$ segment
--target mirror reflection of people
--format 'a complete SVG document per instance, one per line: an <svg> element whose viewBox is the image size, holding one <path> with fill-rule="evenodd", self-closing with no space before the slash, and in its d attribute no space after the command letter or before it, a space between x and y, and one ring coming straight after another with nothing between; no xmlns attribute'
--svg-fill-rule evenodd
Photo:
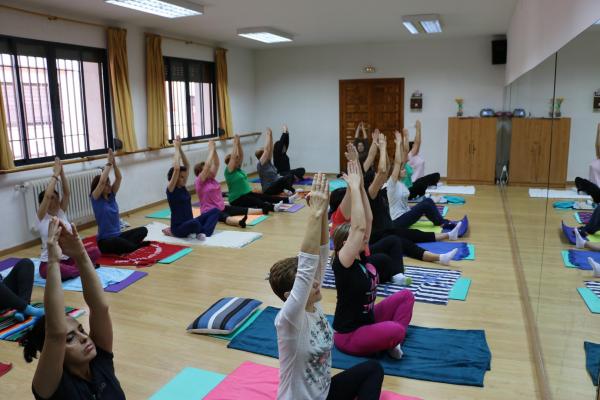
<svg viewBox="0 0 600 400"><path fill-rule="evenodd" d="M589 179L585 179L580 177L575 177L575 184L578 192L582 192L590 195L595 203L600 203L600 122L597 127L597 132L595 145L596 155L596 159L592 161L589 167Z"/></svg>

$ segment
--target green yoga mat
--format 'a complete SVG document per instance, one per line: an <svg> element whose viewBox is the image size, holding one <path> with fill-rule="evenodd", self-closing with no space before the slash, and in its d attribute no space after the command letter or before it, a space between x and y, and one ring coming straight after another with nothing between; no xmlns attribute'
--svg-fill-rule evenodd
<svg viewBox="0 0 600 400"><path fill-rule="evenodd" d="M147 215L145 217L149 218L162 219L170 219L171 215L170 209L169 208L165 208L167 209L160 210Z"/></svg>
<svg viewBox="0 0 600 400"><path fill-rule="evenodd" d="M209 335L209 336L228 341L230 341L243 331L250 325L253 323L263 310L259 309L253 312L246 320L244 323L231 333L226 335Z"/></svg>
<svg viewBox="0 0 600 400"><path fill-rule="evenodd" d="M174 254L159 261L160 264L169 264L179 259L192 252L192 248L185 248Z"/></svg>
<svg viewBox="0 0 600 400"><path fill-rule="evenodd" d="M563 261L565 267L570 268L578 268L570 262L569 258L569 254L568 250L563 250L562 249L561 254Z"/></svg>
<svg viewBox="0 0 600 400"><path fill-rule="evenodd" d="M426 232L441 233L442 231L442 227L440 226L436 226L430 221L419 221L414 224L409 227L409 228L413 229L417 229Z"/></svg>
<svg viewBox="0 0 600 400"><path fill-rule="evenodd" d="M471 279L462 277L456 281L449 294L449 300L456 300L465 301L471 284Z"/></svg>
<svg viewBox="0 0 600 400"><path fill-rule="evenodd" d="M590 311L597 314L600 313L600 298L593 293L589 288L578 288L577 290L587 306Z"/></svg>
<svg viewBox="0 0 600 400"><path fill-rule="evenodd" d="M247 222L247 226L254 226L262 222L267 219L268 219L268 216L266 215L262 215L248 223Z"/></svg>
<svg viewBox="0 0 600 400"><path fill-rule="evenodd" d="M198 400L203 398L211 392L227 375L220 374L210 371L187 367L180 372L169 382L150 397L150 400Z"/></svg>

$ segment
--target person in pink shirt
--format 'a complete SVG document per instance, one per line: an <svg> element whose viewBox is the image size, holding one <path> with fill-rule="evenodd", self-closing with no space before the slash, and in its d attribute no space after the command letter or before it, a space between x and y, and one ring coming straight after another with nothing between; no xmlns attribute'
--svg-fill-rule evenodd
<svg viewBox="0 0 600 400"><path fill-rule="evenodd" d="M248 215L261 215L263 210L252 208L225 205L221 190L221 185L215 178L218 172L220 164L214 141L210 140L208 145L209 153L206 162L200 162L194 166L196 192L200 202L201 212L204 213L212 209L216 208L220 210L219 221L232 226L238 226L245 228ZM245 216L241 219L233 218L235 216Z"/></svg>
<svg viewBox="0 0 600 400"><path fill-rule="evenodd" d="M595 203L600 203L600 122L597 128L596 145L595 143L596 153L596 159L592 161L589 167L589 180L579 177L575 177L575 184L578 191L586 193L590 195Z"/></svg>
<svg viewBox="0 0 600 400"><path fill-rule="evenodd" d="M416 132L414 141L410 142L410 150L408 153L408 164L412 167L413 171L411 178L413 182L420 178L424 177L425 165L425 161L419 154L421 143L421 123L418 119L415 124Z"/></svg>

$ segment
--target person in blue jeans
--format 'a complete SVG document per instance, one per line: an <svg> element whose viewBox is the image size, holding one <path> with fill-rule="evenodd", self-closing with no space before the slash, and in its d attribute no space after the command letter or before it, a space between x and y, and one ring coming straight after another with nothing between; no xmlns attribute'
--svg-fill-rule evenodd
<svg viewBox="0 0 600 400"><path fill-rule="evenodd" d="M421 201L411 208L408 203L410 192L408 188L408 183L411 182L410 170L410 166L406 163L408 151L408 135L403 135L396 131L395 134L395 140L396 150L393 170L387 182L387 192L390 214L394 227L399 228L407 228L417 222L423 216L430 220L435 226L441 226L450 222L443 218L434 202L428 198ZM460 229L461 221L452 231L451 240L455 240Z"/></svg>
<svg viewBox="0 0 600 400"><path fill-rule="evenodd" d="M178 135L174 142L175 150L173 166L169 170L167 176L169 182L166 192L167 198L171 212L171 232L173 236L183 238L187 237L201 240L208 236L212 236L219 218L219 209L212 209L195 218L192 212L191 197L186 186L190 165L186 157L181 148L181 140Z"/></svg>

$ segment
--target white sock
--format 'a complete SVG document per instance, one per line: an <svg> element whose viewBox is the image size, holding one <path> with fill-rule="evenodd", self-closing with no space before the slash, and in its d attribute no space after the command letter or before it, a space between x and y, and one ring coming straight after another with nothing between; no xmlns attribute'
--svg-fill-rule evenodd
<svg viewBox="0 0 600 400"><path fill-rule="evenodd" d="M452 260L456 253L457 253L458 249L453 249L453 250L449 252L444 254L440 254L439 259L440 264L445 265L449 265L451 260Z"/></svg>
<svg viewBox="0 0 600 400"><path fill-rule="evenodd" d="M293 194L290 190L284 189L283 192L284 193L289 196L291 196Z"/></svg>
<svg viewBox="0 0 600 400"><path fill-rule="evenodd" d="M198 236L194 233L192 233L187 236L189 239L196 239L197 237Z"/></svg>
<svg viewBox="0 0 600 400"><path fill-rule="evenodd" d="M402 273L398 273L400 274L393 275L391 279L393 283L405 286L409 286L412 282L412 278L406 276Z"/></svg>
<svg viewBox="0 0 600 400"><path fill-rule="evenodd" d="M461 221L456 224L456 226L448 233L449 237L449 240L452 241L456 241L458 238L459 231L462 225L462 221Z"/></svg>
<svg viewBox="0 0 600 400"><path fill-rule="evenodd" d="M590 257L588 257L588 261L589 265L593 268L594 277L599 278L600 278L600 264L595 261Z"/></svg>
<svg viewBox="0 0 600 400"><path fill-rule="evenodd" d="M287 198L289 199L288 200L290 204L295 202L298 198L299 197L298 194L293 194Z"/></svg>
<svg viewBox="0 0 600 400"><path fill-rule="evenodd" d="M202 241L206 240L206 235L204 233L200 233L196 235L196 239L200 241Z"/></svg>
<svg viewBox="0 0 600 400"><path fill-rule="evenodd" d="M585 245L586 241L581 235L578 229L576 228L574 228L575 235L576 239L576 248L583 249L581 248L585 248Z"/></svg>
<svg viewBox="0 0 600 400"><path fill-rule="evenodd" d="M282 204L283 206L283 201L281 201L275 204L274 205L274 211L276 212L280 211Z"/></svg>
<svg viewBox="0 0 600 400"><path fill-rule="evenodd" d="M388 349L387 351L390 356L391 357L395 359L401 359L403 355L403 352L399 343L398 345L391 349Z"/></svg>

